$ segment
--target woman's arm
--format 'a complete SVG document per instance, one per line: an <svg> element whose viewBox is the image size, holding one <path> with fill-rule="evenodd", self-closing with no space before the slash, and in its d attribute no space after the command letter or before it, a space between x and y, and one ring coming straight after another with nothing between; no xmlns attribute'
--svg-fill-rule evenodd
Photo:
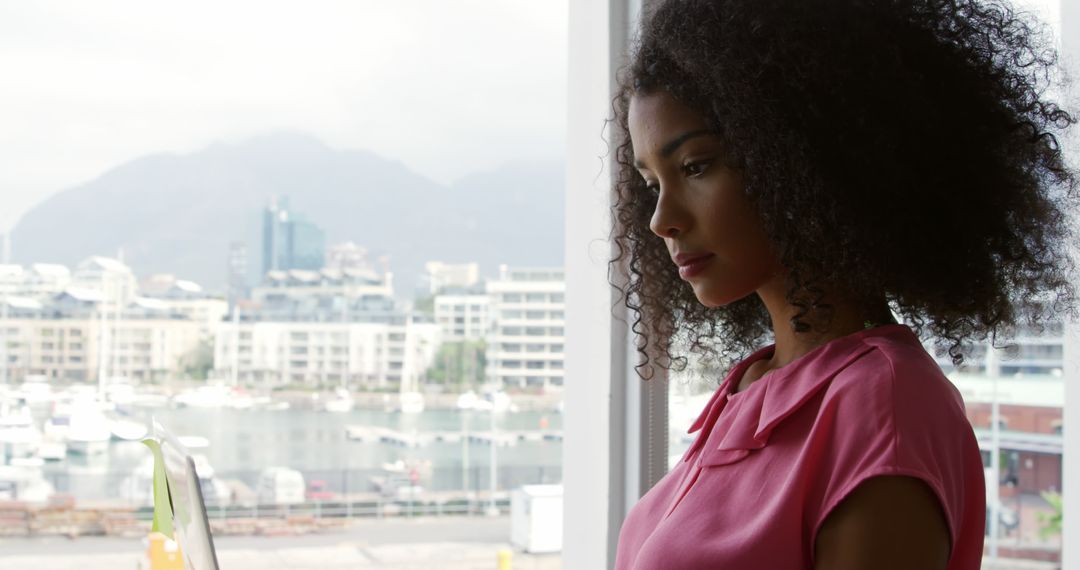
<svg viewBox="0 0 1080 570"><path fill-rule="evenodd" d="M919 479L903 476L878 476L863 482L827 516L818 533L815 543L815 570L837 570L946 569L950 551L950 538L947 523L938 499L928 485Z"/></svg>

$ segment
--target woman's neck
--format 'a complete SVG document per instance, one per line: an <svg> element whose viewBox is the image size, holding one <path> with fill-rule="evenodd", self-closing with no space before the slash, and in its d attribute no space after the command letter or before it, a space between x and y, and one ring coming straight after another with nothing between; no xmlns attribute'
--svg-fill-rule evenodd
<svg viewBox="0 0 1080 570"><path fill-rule="evenodd" d="M740 391L765 373L783 367L815 348L831 340L849 335L872 326L895 322L884 296L870 306L859 306L838 295L825 295L822 300L831 306L831 319L816 326L810 322L810 331L797 333L789 320L801 310L786 301L786 285L780 280L774 280L757 291L770 314L774 331L775 347L771 358L755 362L739 384Z"/></svg>

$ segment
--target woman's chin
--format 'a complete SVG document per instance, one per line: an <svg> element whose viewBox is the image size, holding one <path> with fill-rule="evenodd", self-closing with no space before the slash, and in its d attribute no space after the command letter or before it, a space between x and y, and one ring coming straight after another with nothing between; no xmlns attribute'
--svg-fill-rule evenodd
<svg viewBox="0 0 1080 570"><path fill-rule="evenodd" d="M748 294L734 294L730 292L723 292L703 286L705 284L696 284L694 288L695 295L700 303L704 306L711 309L727 306L746 297Z"/></svg>
<svg viewBox="0 0 1080 570"><path fill-rule="evenodd" d="M705 291L695 287L695 294L699 302L704 306L708 308L716 308L724 306L728 304L732 301L717 295L713 292Z"/></svg>

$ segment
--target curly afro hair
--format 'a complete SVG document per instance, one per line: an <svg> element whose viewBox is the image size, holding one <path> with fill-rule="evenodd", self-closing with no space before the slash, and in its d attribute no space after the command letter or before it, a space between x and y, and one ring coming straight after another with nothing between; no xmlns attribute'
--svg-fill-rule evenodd
<svg viewBox="0 0 1080 570"><path fill-rule="evenodd" d="M731 151L731 164L742 172L746 194L788 273L787 300L800 310L790 324L798 331L818 330L831 316L823 291L843 291L855 303L870 303L884 296L893 310L923 338L932 337L958 367L971 341L1010 335L1020 323L1040 329L1041 316L1050 312L1075 314L1068 245L1073 237L1067 220L1076 202L1076 181L1057 142L1075 120L1046 94L1063 80L1044 26L1000 0L666 0L645 14L613 104L616 139L612 278L633 318L641 377L651 378L654 366L683 369L688 361L677 346L727 367L760 345L772 334L770 317L756 294L722 307L703 307L670 260L664 241L648 229L657 200L636 170L628 129L628 107L632 96L664 91L702 115Z"/></svg>

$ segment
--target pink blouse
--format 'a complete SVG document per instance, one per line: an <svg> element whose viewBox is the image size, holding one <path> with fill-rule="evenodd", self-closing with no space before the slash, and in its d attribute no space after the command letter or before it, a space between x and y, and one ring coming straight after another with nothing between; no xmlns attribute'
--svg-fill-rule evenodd
<svg viewBox="0 0 1080 570"><path fill-rule="evenodd" d="M979 569L981 562L986 515L983 462L974 434L965 414L962 398L907 326L896 324L868 329L825 343L734 394L730 391L751 363L771 357L774 344L758 350L732 369L689 432L701 431L681 461L634 506L622 526L615 567L620 570L672 570L705 568L764 569L813 568L816 535L828 513L862 482L878 475L905 475L923 480L938 497L948 525L952 545L949 570Z"/></svg>

